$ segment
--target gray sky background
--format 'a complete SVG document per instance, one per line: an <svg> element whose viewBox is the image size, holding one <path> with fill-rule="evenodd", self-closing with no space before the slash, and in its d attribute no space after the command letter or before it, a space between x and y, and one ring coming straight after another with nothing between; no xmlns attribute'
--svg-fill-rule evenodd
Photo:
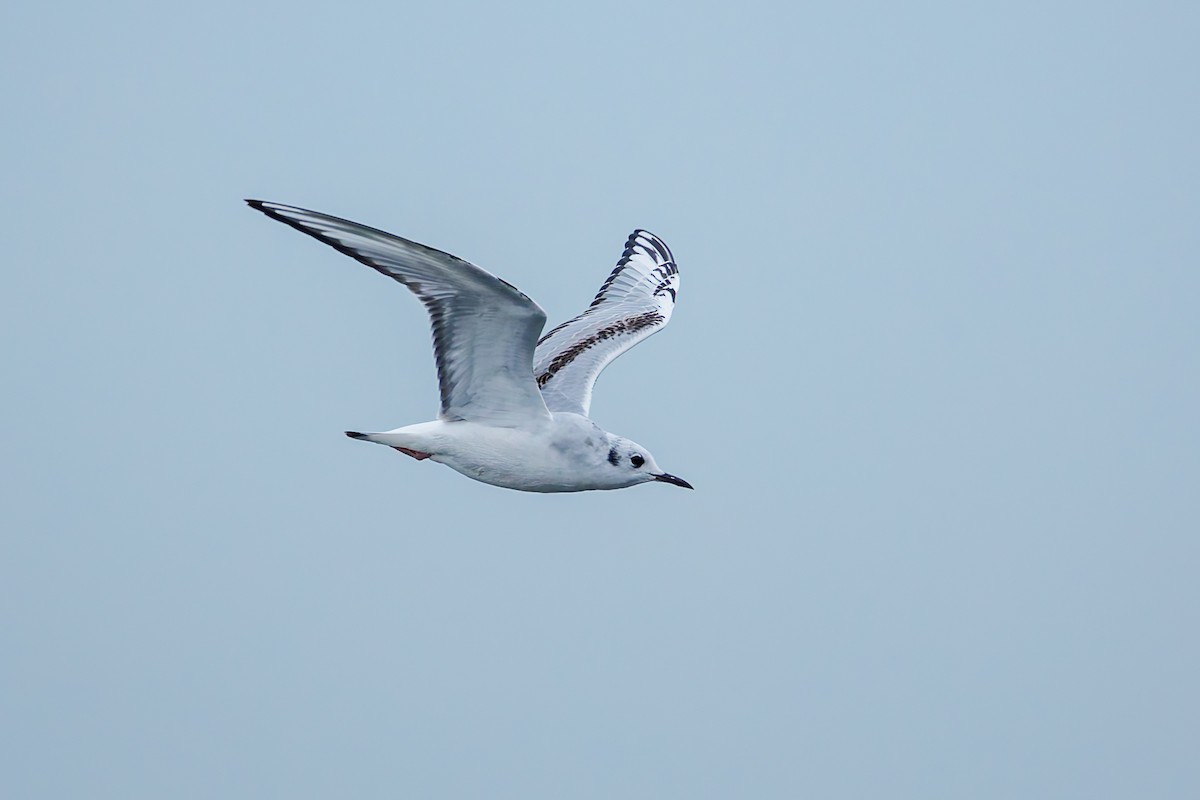
<svg viewBox="0 0 1200 800"><path fill-rule="evenodd" d="M4 243L0 624L0 795L15 798L485 797L540 798L1182 798L1200 795L1199 367L1200 14L1195 3L990 3L689 6L657 3L363 5L215 2L171 6L117 3L8 3L0 20ZM616 492L541 497L500 490L341 435L432 419L438 400L425 314L400 286L243 206L243 196L297 204L372 224L470 258L520 287L560 322L587 304L633 227L649 227L673 246L684 279L672 326L621 359L600 379L592 414L603 427L638 440L697 491L652 485Z"/></svg>

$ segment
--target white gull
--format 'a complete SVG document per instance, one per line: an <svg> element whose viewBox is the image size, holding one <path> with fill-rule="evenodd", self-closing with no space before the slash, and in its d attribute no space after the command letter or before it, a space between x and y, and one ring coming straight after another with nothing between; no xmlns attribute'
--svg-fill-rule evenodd
<svg viewBox="0 0 1200 800"><path fill-rule="evenodd" d="M422 302L430 315L442 406L437 420L375 433L346 432L349 437L389 446L418 460L432 459L480 482L523 491L562 492L624 488L653 480L691 489L689 483L660 469L649 451L629 439L606 432L588 418L593 385L603 369L619 355L668 324L679 289L679 270L667 245L648 231L634 230L619 261L586 311L539 338L547 316L536 303L509 283L460 258L358 223L303 209L257 200L246 200L251 207L329 245L407 286Z"/></svg>

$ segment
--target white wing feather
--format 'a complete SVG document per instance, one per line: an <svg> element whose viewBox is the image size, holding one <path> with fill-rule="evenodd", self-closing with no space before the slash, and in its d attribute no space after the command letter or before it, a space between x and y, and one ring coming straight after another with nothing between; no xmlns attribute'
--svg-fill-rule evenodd
<svg viewBox="0 0 1200 800"><path fill-rule="evenodd" d="M622 256L588 308L582 314L548 332L538 343L534 358L534 374L548 409L588 415L594 383L604 368L623 352L664 327L671 317L679 287L678 268L669 249L661 239L644 230L636 230L629 236Z"/></svg>
<svg viewBox="0 0 1200 800"><path fill-rule="evenodd" d="M486 271L453 255L350 221L294 207L248 199L250 206L327 244L405 285L418 296L430 314L441 397L441 418L445 420L470 420L503 426L520 424L550 416L530 370L537 340L547 318L543 310L519 290Z"/></svg>

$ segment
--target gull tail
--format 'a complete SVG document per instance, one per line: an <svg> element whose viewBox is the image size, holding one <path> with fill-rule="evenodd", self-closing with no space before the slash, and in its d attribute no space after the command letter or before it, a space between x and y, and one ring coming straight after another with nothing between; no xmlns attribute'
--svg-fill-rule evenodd
<svg viewBox="0 0 1200 800"><path fill-rule="evenodd" d="M351 431L345 431L346 435L351 438L389 446L396 450L417 460L423 460L431 457L432 453L420 448L412 435L399 431L375 433L366 433Z"/></svg>
<svg viewBox="0 0 1200 800"><path fill-rule="evenodd" d="M393 433L387 432L378 433L374 432L369 432L345 431L345 435L354 439L391 446L395 446L402 443L399 439L404 438L395 436Z"/></svg>

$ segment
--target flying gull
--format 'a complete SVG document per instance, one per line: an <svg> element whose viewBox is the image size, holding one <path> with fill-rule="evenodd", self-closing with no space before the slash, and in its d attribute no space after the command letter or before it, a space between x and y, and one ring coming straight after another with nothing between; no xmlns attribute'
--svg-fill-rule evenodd
<svg viewBox="0 0 1200 800"><path fill-rule="evenodd" d="M622 256L587 309L539 338L547 317L542 308L511 284L460 258L377 229L313 211L257 200L246 200L251 207L322 242L405 285L421 300L430 315L442 406L436 420L377 433L345 432L348 437L389 446L418 460L432 459L478 481L519 491L564 492L622 488L653 481L692 489L689 483L660 469L651 454L636 442L604 431L588 418L593 386L602 369L627 350L668 323L680 288L678 268L668 247L656 236L639 228L629 236Z"/></svg>

